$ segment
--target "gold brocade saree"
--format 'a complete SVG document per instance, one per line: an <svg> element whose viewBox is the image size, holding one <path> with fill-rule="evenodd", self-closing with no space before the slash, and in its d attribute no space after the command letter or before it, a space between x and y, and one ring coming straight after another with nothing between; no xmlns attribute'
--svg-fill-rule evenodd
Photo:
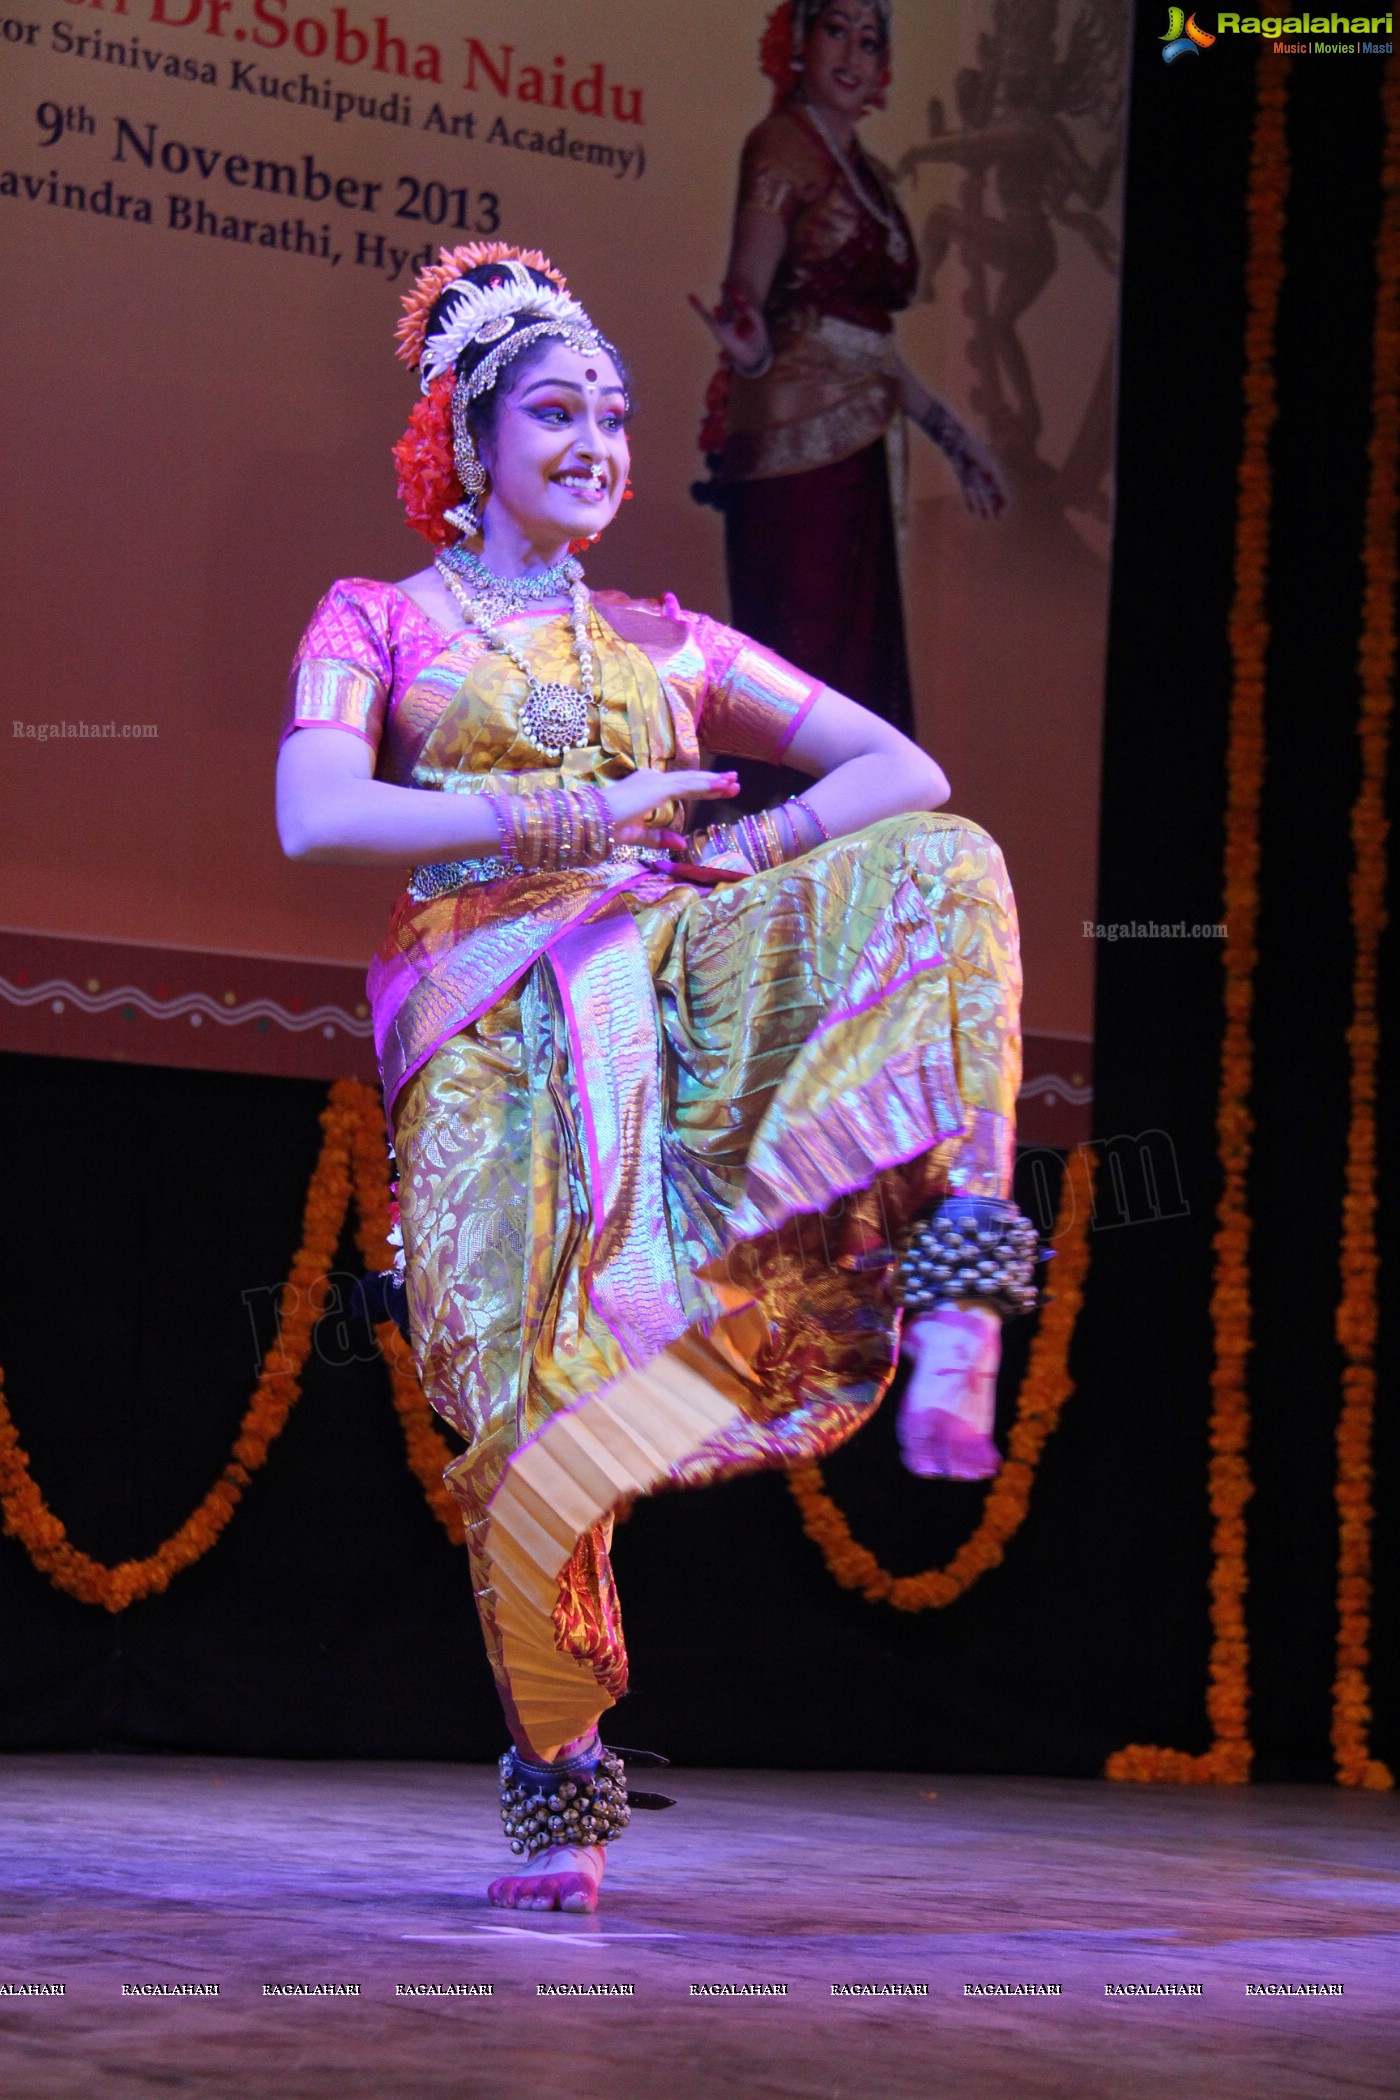
<svg viewBox="0 0 1400 2100"><path fill-rule="evenodd" d="M426 1393L469 1445L447 1476L464 1510L482 1627L513 1736L529 1756L551 1758L626 1690L626 1660L608 1556L612 1510L637 1494L819 1455L843 1441L878 1404L896 1360L891 1248L904 1222L947 1186L1000 1195L1008 1185L1019 1064L1015 911L998 850L975 825L936 815L887 820L773 871L714 888L629 864L471 885L426 907L403 902L370 978L395 1136L414 1342ZM594 628L603 692L595 743L566 755L563 779L612 779L634 766L687 763L698 735L712 749L779 757L812 694L800 673L668 602L663 614L620 602ZM499 656L436 635L392 644L401 605L370 605L386 654L378 664L380 761L449 791L560 780L529 765L514 731L523 682ZM540 620L520 630L536 675L569 677L564 622ZM313 624L297 675L324 708L335 681ZM292 724L336 719L293 703Z"/></svg>

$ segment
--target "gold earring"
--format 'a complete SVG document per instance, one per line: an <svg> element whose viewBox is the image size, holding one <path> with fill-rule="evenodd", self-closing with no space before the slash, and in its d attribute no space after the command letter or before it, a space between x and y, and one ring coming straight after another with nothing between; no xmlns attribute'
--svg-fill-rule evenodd
<svg viewBox="0 0 1400 2100"><path fill-rule="evenodd" d="M481 460L470 432L465 432L455 448L454 461L464 493L464 502L444 511L445 522L454 526L467 538L474 537L480 530L479 506L489 484L489 477Z"/></svg>

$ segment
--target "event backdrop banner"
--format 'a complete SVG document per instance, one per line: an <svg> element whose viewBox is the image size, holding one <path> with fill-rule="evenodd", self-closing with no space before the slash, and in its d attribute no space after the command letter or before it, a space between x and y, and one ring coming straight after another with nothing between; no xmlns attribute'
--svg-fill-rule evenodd
<svg viewBox="0 0 1400 2100"><path fill-rule="evenodd" d="M272 823L271 761L289 657L312 606L335 575L404 576L426 556L397 511L390 455L415 387L391 353L399 298L438 246L492 235L548 251L633 368L635 500L588 562L592 580L726 614L720 520L689 495L713 346L686 295L713 297L725 267L740 145L772 99L757 63L765 0L714 0L690 9L601 0L3 0L0 195L8 292L3 364L5 502L12 523L0 857L0 1046L270 1070L364 1073L368 1051L359 979L398 883L386 872L288 864ZM922 250L919 289L898 333L907 360L997 451L1013 497L1000 524L971 521L942 458L913 431L904 494L904 590L921 735L952 777L955 806L1003 840L1023 909L1033 1090L1061 1111L1087 1102L1101 697L1105 631L1126 0L895 0L892 87L861 135L894 173Z"/></svg>

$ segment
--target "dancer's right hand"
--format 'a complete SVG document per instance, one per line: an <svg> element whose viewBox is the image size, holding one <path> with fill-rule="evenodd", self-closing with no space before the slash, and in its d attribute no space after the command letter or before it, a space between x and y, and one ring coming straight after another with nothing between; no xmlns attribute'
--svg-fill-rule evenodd
<svg viewBox="0 0 1400 2100"><path fill-rule="evenodd" d="M662 806L689 798L731 798L739 792L738 774L733 771L675 770L644 769L603 786L602 791L612 817L617 838L621 842L676 851L684 849L687 842L681 833L646 826L641 820Z"/></svg>
<svg viewBox="0 0 1400 2100"><path fill-rule="evenodd" d="M709 308L694 294L689 295L689 303L708 327L731 366L742 376L764 366L771 349L767 328L762 315L745 294L734 287L725 287L715 308Z"/></svg>

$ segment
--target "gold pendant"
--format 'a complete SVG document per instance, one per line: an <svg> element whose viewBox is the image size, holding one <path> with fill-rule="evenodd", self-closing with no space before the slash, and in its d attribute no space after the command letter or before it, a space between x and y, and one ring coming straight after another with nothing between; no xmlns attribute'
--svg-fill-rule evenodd
<svg viewBox="0 0 1400 2100"><path fill-rule="evenodd" d="M588 705L586 696L579 689L560 682L540 683L531 678L527 698L521 709L520 726L523 733L543 751L552 755L587 744L589 737Z"/></svg>

